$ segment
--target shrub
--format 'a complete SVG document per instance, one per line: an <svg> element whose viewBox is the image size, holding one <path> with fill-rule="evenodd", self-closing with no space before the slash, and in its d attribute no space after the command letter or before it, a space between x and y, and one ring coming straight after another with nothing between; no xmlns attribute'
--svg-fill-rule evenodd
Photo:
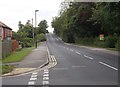
<svg viewBox="0 0 120 87"><path fill-rule="evenodd" d="M46 41L46 39L45 34L42 33L37 35L37 40L38 42L45 41Z"/></svg>
<svg viewBox="0 0 120 87"><path fill-rule="evenodd" d="M21 43L22 45L22 47L32 47L33 45L33 39L31 38L24 38Z"/></svg>
<svg viewBox="0 0 120 87"><path fill-rule="evenodd" d="M115 36L107 36L105 39L105 45L106 47L115 48L116 43L117 41L117 37Z"/></svg>
<svg viewBox="0 0 120 87"><path fill-rule="evenodd" d="M118 37L117 40L115 47L116 49L120 51L120 37Z"/></svg>

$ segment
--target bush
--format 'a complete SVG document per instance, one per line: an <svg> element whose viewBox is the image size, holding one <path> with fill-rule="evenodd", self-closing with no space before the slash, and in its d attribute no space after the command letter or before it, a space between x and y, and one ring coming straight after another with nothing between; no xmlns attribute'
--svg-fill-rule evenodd
<svg viewBox="0 0 120 87"><path fill-rule="evenodd" d="M46 39L45 34L42 33L37 35L37 40L38 42L45 41L46 41Z"/></svg>
<svg viewBox="0 0 120 87"><path fill-rule="evenodd" d="M117 37L115 36L107 36L105 39L105 46L111 48L115 48L116 43L117 41Z"/></svg>
<svg viewBox="0 0 120 87"><path fill-rule="evenodd" d="M96 37L94 40L94 44L93 45L97 47L103 47L104 49L105 45L105 41L100 41L99 37Z"/></svg>
<svg viewBox="0 0 120 87"><path fill-rule="evenodd" d="M21 43L23 49L23 47L32 47L33 45L33 39L31 38L24 38Z"/></svg>
<svg viewBox="0 0 120 87"><path fill-rule="evenodd" d="M90 37L88 38L89 37L86 37L82 38L77 38L75 42L79 44L86 45L88 45L93 46L94 42L94 38Z"/></svg>
<svg viewBox="0 0 120 87"><path fill-rule="evenodd" d="M120 37L117 38L117 43L116 43L115 47L119 52L120 50Z"/></svg>

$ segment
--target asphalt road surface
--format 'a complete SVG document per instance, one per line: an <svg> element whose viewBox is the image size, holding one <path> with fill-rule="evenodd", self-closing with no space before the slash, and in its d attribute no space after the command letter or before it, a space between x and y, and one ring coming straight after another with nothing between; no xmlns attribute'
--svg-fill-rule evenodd
<svg viewBox="0 0 120 87"><path fill-rule="evenodd" d="M106 50L101 50L97 49L97 50L93 48L90 49L67 44L53 34L48 34L46 35L47 39L47 44L49 52L49 56L52 57L53 61L55 61L56 65L57 66L46 68L41 71L36 71L29 74L18 76L3 78L3 85L118 85L118 55L104 52Z"/></svg>

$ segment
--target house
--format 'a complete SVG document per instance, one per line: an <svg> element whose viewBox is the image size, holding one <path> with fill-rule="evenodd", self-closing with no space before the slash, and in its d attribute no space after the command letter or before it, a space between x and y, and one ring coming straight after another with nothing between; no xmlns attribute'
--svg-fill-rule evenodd
<svg viewBox="0 0 120 87"><path fill-rule="evenodd" d="M0 21L0 40L1 44L0 49L2 49L1 52L2 50L1 55L2 53L2 58L3 58L9 55L12 51L12 39L11 41L12 35L12 29Z"/></svg>
<svg viewBox="0 0 120 87"><path fill-rule="evenodd" d="M2 41L7 40L11 40L12 36L12 29L0 21L0 38Z"/></svg>

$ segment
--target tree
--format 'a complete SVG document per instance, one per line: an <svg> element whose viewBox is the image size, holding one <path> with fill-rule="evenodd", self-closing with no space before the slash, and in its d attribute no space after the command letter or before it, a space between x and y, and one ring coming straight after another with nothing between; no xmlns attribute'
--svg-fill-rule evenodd
<svg viewBox="0 0 120 87"><path fill-rule="evenodd" d="M48 29L47 21L46 20L42 20L38 25L37 30L37 34L44 33L45 35L46 31L47 27Z"/></svg>
<svg viewBox="0 0 120 87"><path fill-rule="evenodd" d="M18 26L19 30L22 29L23 29L24 25L20 22L22 21L19 21Z"/></svg>

